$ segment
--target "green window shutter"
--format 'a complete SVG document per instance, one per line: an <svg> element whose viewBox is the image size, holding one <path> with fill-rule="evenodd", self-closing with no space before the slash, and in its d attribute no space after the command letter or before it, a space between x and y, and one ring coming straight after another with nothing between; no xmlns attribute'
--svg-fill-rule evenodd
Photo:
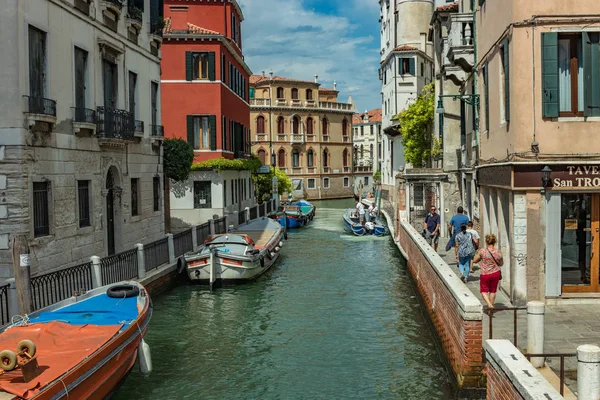
<svg viewBox="0 0 600 400"><path fill-rule="evenodd" d="M249 91L249 93L250 99L254 99L255 94L255 90L254 88L250 88Z"/></svg>
<svg viewBox="0 0 600 400"><path fill-rule="evenodd" d="M209 118L210 139L210 147L212 151L216 151L217 149L217 142L216 121L216 116L212 115Z"/></svg>
<svg viewBox="0 0 600 400"><path fill-rule="evenodd" d="M558 51L558 36L556 32L544 32L542 35L542 116L548 118L559 117L559 96Z"/></svg>
<svg viewBox="0 0 600 400"><path fill-rule="evenodd" d="M600 89L599 56L598 33L586 32L582 32L582 38L583 78L584 102L583 108L585 116L600 116Z"/></svg>
<svg viewBox="0 0 600 400"><path fill-rule="evenodd" d="M415 65L415 59L413 58L409 58L409 74L414 76L415 74L416 76Z"/></svg>
<svg viewBox="0 0 600 400"><path fill-rule="evenodd" d="M402 75L402 72L403 58L399 57L401 58L398 58L398 74L401 75Z"/></svg>
<svg viewBox="0 0 600 400"><path fill-rule="evenodd" d="M509 43L508 38L505 38L503 42L504 67L505 77L504 75L505 95L505 119L507 122L510 121L510 89L509 66Z"/></svg>
<svg viewBox="0 0 600 400"><path fill-rule="evenodd" d="M187 141L191 146L195 148L194 139L195 139L194 124L194 116L188 115L187 118Z"/></svg>
<svg viewBox="0 0 600 400"><path fill-rule="evenodd" d="M186 62L186 81L192 81L192 52L186 52L185 58Z"/></svg>
<svg viewBox="0 0 600 400"><path fill-rule="evenodd" d="M209 63L208 77L210 81L215 81L215 52L209 52L208 55L208 65Z"/></svg>

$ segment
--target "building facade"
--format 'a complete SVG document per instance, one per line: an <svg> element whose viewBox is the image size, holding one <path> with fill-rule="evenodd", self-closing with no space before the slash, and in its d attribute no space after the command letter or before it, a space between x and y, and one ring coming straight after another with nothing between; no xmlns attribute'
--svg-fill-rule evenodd
<svg viewBox="0 0 600 400"><path fill-rule="evenodd" d="M333 89L321 88L315 77L315 82L298 80L271 75L265 76L264 71L262 75L253 75L250 80L251 100L251 121L254 132L252 136L252 151L259 156L264 165L274 164L288 174L292 181L294 198L316 199L349 197L353 195L352 144L352 117L356 110L351 98L346 104L337 101L338 92L335 83Z"/></svg>
<svg viewBox="0 0 600 400"><path fill-rule="evenodd" d="M366 111L362 114L354 114L352 123L354 150L353 157L354 175L354 189L357 194L362 187L363 193L372 191L374 186L373 177L374 173L381 170L382 142L382 118L381 109L375 109L370 111Z"/></svg>
<svg viewBox="0 0 600 400"><path fill-rule="evenodd" d="M3 94L0 98L0 189L3 198L0 208L0 278L12 276L12 263L9 242L13 234L25 234L29 240L32 273L37 274L86 262L94 255L105 256L132 248L135 244L153 241L164 236L162 185L162 134L160 100L160 70L159 47L162 41L160 23L160 3L154 0L131 1L126 4L95 0L40 0L33 2L6 0L3 4L0 20L0 47L4 50L0 62L0 86Z"/></svg>
<svg viewBox="0 0 600 400"><path fill-rule="evenodd" d="M521 305L530 300L546 300L550 298L593 297L599 293L600 246L600 146L592 137L600 126L600 68L598 60L600 28L599 12L600 4L589 0L578 1L578 8L591 16L573 15L573 8L561 1L527 2L505 0L501 1L480 1L477 16L478 87L481 98L480 164L476 170L481 193L480 210L484 233L496 233L505 256L502 289L509 294L513 303Z"/></svg>
<svg viewBox="0 0 600 400"><path fill-rule="evenodd" d="M243 159L249 157L250 147L249 68L243 59L241 26L244 16L236 0L213 2L197 0L184 2L167 0L164 5L165 22L162 73L164 123L168 133L166 137L185 139L194 149L195 163L222 157L228 159ZM235 171L220 172L207 170L193 172L187 182L171 185L170 206L172 228L202 223L213 216L240 210L255 204L250 174L246 171Z"/></svg>

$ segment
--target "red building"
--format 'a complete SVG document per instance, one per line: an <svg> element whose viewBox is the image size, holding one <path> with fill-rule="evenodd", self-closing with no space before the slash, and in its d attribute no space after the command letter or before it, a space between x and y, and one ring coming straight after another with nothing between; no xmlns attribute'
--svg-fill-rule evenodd
<svg viewBox="0 0 600 400"><path fill-rule="evenodd" d="M230 158L240 158L250 153L250 137L249 78L251 71L243 60L241 26L243 14L236 0L213 2L198 0L164 0L165 29L162 50L162 118L167 138L184 138L195 148L195 162L221 157Z"/></svg>

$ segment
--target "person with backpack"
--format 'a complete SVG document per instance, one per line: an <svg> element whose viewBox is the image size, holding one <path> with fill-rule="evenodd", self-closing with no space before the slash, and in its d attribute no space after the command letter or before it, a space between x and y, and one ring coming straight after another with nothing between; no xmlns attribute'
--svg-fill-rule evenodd
<svg viewBox="0 0 600 400"><path fill-rule="evenodd" d="M473 242L475 250L479 250L480 237L479 233L475 230L474 229L474 225L472 221L469 221L467 225L467 232L471 234L473 238Z"/></svg>
<svg viewBox="0 0 600 400"><path fill-rule="evenodd" d="M470 271L471 263L476 251L474 246L473 235L467 231L467 225L463 223L460 227L460 231L455 237L458 259L459 270L462 276L461 279L464 283L468 283L468 278Z"/></svg>

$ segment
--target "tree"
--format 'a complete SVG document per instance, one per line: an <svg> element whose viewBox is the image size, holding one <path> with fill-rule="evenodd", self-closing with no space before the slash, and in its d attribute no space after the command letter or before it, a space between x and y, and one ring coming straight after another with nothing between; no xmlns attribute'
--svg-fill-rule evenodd
<svg viewBox="0 0 600 400"><path fill-rule="evenodd" d="M272 184L273 176L276 176L278 180L278 194L282 195L292 191L292 184L290 179L285 172L275 167L270 167L270 174L253 174L253 179L258 201L261 202L271 198Z"/></svg>
<svg viewBox="0 0 600 400"><path fill-rule="evenodd" d="M402 143L404 147L405 160L416 167L421 167L425 166L426 162L432 154L432 125L434 118L434 84L432 83L423 88L422 93L418 96L417 100L406 109L392 119L399 121L400 125L399 129L402 136Z"/></svg>
<svg viewBox="0 0 600 400"><path fill-rule="evenodd" d="M181 139L164 139L164 173L166 177L175 181L183 181L188 179L194 157L193 147L185 141Z"/></svg>

